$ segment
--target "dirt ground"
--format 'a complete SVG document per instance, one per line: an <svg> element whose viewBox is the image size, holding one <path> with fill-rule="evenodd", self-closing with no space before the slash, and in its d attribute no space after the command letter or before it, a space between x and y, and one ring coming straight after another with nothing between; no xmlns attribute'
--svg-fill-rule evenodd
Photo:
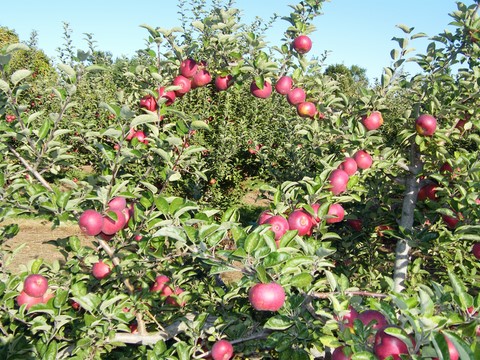
<svg viewBox="0 0 480 360"><path fill-rule="evenodd" d="M83 235L80 230L78 224L72 224L62 225L52 230L52 224L45 220L27 219L15 219L15 221L9 221L4 223L0 223L0 226L15 223L19 225L19 232L15 237L5 240L0 246L2 250L13 250L23 245L10 264L6 267L13 272L17 272L22 271L22 266L28 264L29 261L40 258L49 263L53 262L54 260L65 261L64 257L56 246L49 242L54 240L65 239L71 236L75 235L80 238L82 245L91 245L91 238Z"/></svg>

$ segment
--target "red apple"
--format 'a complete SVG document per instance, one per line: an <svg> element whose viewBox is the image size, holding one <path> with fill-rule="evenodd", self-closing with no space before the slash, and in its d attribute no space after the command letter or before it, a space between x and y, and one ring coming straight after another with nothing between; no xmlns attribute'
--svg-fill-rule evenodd
<svg viewBox="0 0 480 360"><path fill-rule="evenodd" d="M286 295L284 290L282 286L276 283L272 282L270 283L259 283L253 286L249 291L249 300L253 308L259 311L278 311L284 304Z"/></svg>
<svg viewBox="0 0 480 360"><path fill-rule="evenodd" d="M260 225L265 224L267 220L273 216L274 214L269 211L270 210L265 210L260 214L257 222L259 226Z"/></svg>
<svg viewBox="0 0 480 360"><path fill-rule="evenodd" d="M321 204L317 203L313 203L315 204L311 204L311 207L313 211L314 215L313 217L312 215L312 223L313 225L317 225L321 220L319 216L318 217L318 212L321 206Z"/></svg>
<svg viewBox="0 0 480 360"><path fill-rule="evenodd" d="M333 170L329 177L329 183L331 187L330 189L334 195L338 195L344 192L347 188L348 180L349 180L349 176L344 170L338 169L334 169L336 170Z"/></svg>
<svg viewBox="0 0 480 360"><path fill-rule="evenodd" d="M134 136L136 132L137 131L133 128L130 128L129 132L126 136L125 139L128 141L130 141Z"/></svg>
<svg viewBox="0 0 480 360"><path fill-rule="evenodd" d="M439 168L441 169L439 169L441 173L447 173L445 172L453 173L453 171L454 171L452 166L447 162L446 162Z"/></svg>
<svg viewBox="0 0 480 360"><path fill-rule="evenodd" d="M366 310L358 314L358 319L366 326L372 323L372 329L377 330L388 325L388 322L386 318L383 314L376 310Z"/></svg>
<svg viewBox="0 0 480 360"><path fill-rule="evenodd" d="M82 232L90 236L95 236L99 234L102 230L104 220L102 215L98 212L92 209L88 209L81 214L79 218L79 226Z"/></svg>
<svg viewBox="0 0 480 360"><path fill-rule="evenodd" d="M332 354L331 359L332 360L350 360L352 357L351 351L349 351L350 353L351 354L347 356L345 353L345 349L347 349L348 348L344 346L340 346L336 348L335 349Z"/></svg>
<svg viewBox="0 0 480 360"><path fill-rule="evenodd" d="M144 132L142 131L136 131L132 138L132 139L135 138L141 143L148 144L148 140L146 140L146 136Z"/></svg>
<svg viewBox="0 0 480 360"><path fill-rule="evenodd" d="M153 292L162 292L169 286L167 285L170 281L170 279L165 275L160 275L156 277L154 284L150 287L150 291Z"/></svg>
<svg viewBox="0 0 480 360"><path fill-rule="evenodd" d="M233 347L231 343L228 341L223 339L218 341L216 341L211 350L211 355L213 359L214 360L228 360L232 358L233 356Z"/></svg>
<svg viewBox="0 0 480 360"><path fill-rule="evenodd" d="M184 292L184 290L178 287L177 287L172 293L168 295L165 301L168 305L179 307L183 307L187 304L186 303L184 299L180 304L174 296L177 296ZM169 291L165 289L169 289L171 290L172 289L168 287L164 289L163 294L164 295L166 295L168 292Z"/></svg>
<svg viewBox="0 0 480 360"><path fill-rule="evenodd" d="M28 295L32 297L42 297L46 292L48 288L48 280L43 276L39 274L31 274L25 278L23 287L23 291Z"/></svg>
<svg viewBox="0 0 480 360"><path fill-rule="evenodd" d="M191 90L191 80L186 77L182 75L178 75L173 81L173 85L178 86L180 86L180 89L176 90L175 89L175 94L178 98L184 95Z"/></svg>
<svg viewBox="0 0 480 360"><path fill-rule="evenodd" d="M472 248L472 252L475 257L475 258L480 259L480 243L475 243Z"/></svg>
<svg viewBox="0 0 480 360"><path fill-rule="evenodd" d="M357 164L358 168L362 169L366 169L370 168L373 162L372 157L364 150L358 150L353 156L353 157Z"/></svg>
<svg viewBox="0 0 480 360"><path fill-rule="evenodd" d="M354 230L358 232L360 232L362 229L362 220L358 219L347 219L347 224Z"/></svg>
<svg viewBox="0 0 480 360"><path fill-rule="evenodd" d="M420 188L417 196L417 200L420 201L425 201L427 198L433 201L436 201L437 199L436 193L436 189L438 185L434 183L428 183Z"/></svg>
<svg viewBox="0 0 480 360"><path fill-rule="evenodd" d="M351 176L355 174L358 168L357 162L351 157L346 157L342 163L338 166L338 169L344 170L349 176Z"/></svg>
<svg viewBox="0 0 480 360"><path fill-rule="evenodd" d="M126 208L127 206L126 198L124 197L119 196L111 199L108 204L108 208L111 210L122 210Z"/></svg>
<svg viewBox="0 0 480 360"><path fill-rule="evenodd" d="M275 236L275 240L279 241L281 237L289 230L289 226L288 222L283 216L279 215L275 215L267 219L265 223L271 225L271 230L274 232Z"/></svg>
<svg viewBox="0 0 480 360"><path fill-rule="evenodd" d="M301 88L293 88L287 95L287 100L289 104L293 105L297 105L303 102L305 102L306 98L306 94L304 90Z"/></svg>
<svg viewBox="0 0 480 360"><path fill-rule="evenodd" d="M110 266L102 261L101 259L100 261L94 264L93 265L92 270L92 274L95 278L99 280L103 279L108 276L111 272Z"/></svg>
<svg viewBox="0 0 480 360"><path fill-rule="evenodd" d="M183 60L180 65L179 70L181 75L187 78L190 78L194 76L197 72L198 68L198 66L195 60L194 60L190 58Z"/></svg>
<svg viewBox="0 0 480 360"><path fill-rule="evenodd" d="M232 75L228 75L224 76L217 76L215 80L215 87L217 91L224 91L228 89L231 86L233 78Z"/></svg>
<svg viewBox="0 0 480 360"><path fill-rule="evenodd" d="M150 111L155 111L157 108L157 103L154 97L150 95L145 95L140 101L140 107L144 108Z"/></svg>
<svg viewBox="0 0 480 360"><path fill-rule="evenodd" d="M340 318L337 319L344 325L344 326L349 328L353 328L355 319L358 318L358 312L350 305L346 313Z"/></svg>
<svg viewBox="0 0 480 360"><path fill-rule="evenodd" d="M299 236L311 235L312 231L313 224L311 215L305 211L301 209L295 209L288 217L288 224L290 230L297 230Z"/></svg>
<svg viewBox="0 0 480 360"><path fill-rule="evenodd" d="M176 99L176 95L174 91L165 91L165 87L160 87L158 90L159 95L159 99L164 98L166 99L165 105L168 106L169 106L174 103L175 99Z"/></svg>
<svg viewBox="0 0 480 360"><path fill-rule="evenodd" d="M437 120L433 116L426 114L421 114L416 120L415 124L417 133L420 135L425 136L432 136L436 130L437 124Z"/></svg>
<svg viewBox="0 0 480 360"><path fill-rule="evenodd" d="M459 355L458 351L455 347L454 345L448 337L444 335L444 337L447 343L448 347L449 354L450 360L459 360ZM432 360L438 360L438 358L432 358Z"/></svg>
<svg viewBox="0 0 480 360"><path fill-rule="evenodd" d="M270 96L272 91L272 87L270 83L266 80L264 83L263 89L261 89L257 86L255 81L252 81L250 88L250 90L253 96L264 99L269 97Z"/></svg>
<svg viewBox="0 0 480 360"><path fill-rule="evenodd" d="M442 214L442 218L445 223L446 223L447 227L451 229L455 229L459 221L459 219L458 215L454 217L444 214Z"/></svg>
<svg viewBox="0 0 480 360"><path fill-rule="evenodd" d="M10 123L14 121L16 118L16 116L14 115L6 115L6 122Z"/></svg>
<svg viewBox="0 0 480 360"><path fill-rule="evenodd" d="M279 94L283 95L287 95L291 90L293 85L293 81L291 77L287 76L281 76L277 81L275 85L275 89Z"/></svg>
<svg viewBox="0 0 480 360"><path fill-rule="evenodd" d="M390 328L399 328L393 325L385 326L378 330L375 336L374 348L374 352L378 359L382 360L386 359L390 357L394 360L401 360L400 355L409 355L409 350L407 345L403 341L396 337L388 334L384 331Z"/></svg>
<svg viewBox="0 0 480 360"><path fill-rule="evenodd" d="M198 70L193 77L191 84L192 88L195 88L204 86L210 83L212 79L210 74L207 70L203 69L202 70Z"/></svg>
<svg viewBox="0 0 480 360"><path fill-rule="evenodd" d="M363 116L362 119L362 123L368 131L375 130L379 128L383 123L383 119L382 114L378 111L374 111L367 115Z"/></svg>
<svg viewBox="0 0 480 360"><path fill-rule="evenodd" d="M317 111L315 104L311 102L302 102L297 105L297 114L301 117L307 117L312 118L316 115Z"/></svg>
<svg viewBox="0 0 480 360"><path fill-rule="evenodd" d="M326 219L326 224L331 224L341 222L344 218L345 213L343 207L339 204L331 204L326 215L333 216Z"/></svg>
<svg viewBox="0 0 480 360"><path fill-rule="evenodd" d="M121 210L113 210L109 209L107 214L104 218L102 229L101 231L106 235L110 235L114 234L124 228L126 224L126 220L124 211L126 211L125 209Z"/></svg>
<svg viewBox="0 0 480 360"><path fill-rule="evenodd" d="M18 305L19 306L26 305L26 309L28 310L32 306L41 303L43 303L43 297L34 297L30 296L24 291L23 291L17 296L16 301Z"/></svg>
<svg viewBox="0 0 480 360"><path fill-rule="evenodd" d="M310 38L308 36L304 35L299 35L301 36L296 37L293 42L292 45L295 51L301 54L303 54L307 53L311 50L312 46L312 42Z"/></svg>

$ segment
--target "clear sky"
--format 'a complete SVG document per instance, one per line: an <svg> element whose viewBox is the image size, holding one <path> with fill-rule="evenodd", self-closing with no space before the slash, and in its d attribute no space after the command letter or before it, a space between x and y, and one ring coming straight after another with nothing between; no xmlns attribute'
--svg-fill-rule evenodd
<svg viewBox="0 0 480 360"><path fill-rule="evenodd" d="M0 20L0 26L5 26L16 31L22 41L27 41L33 29L38 32L38 46L50 57L57 57L56 48L62 45L63 22L68 22L73 31L72 36L75 48L88 50L83 33L93 33L98 49L104 51L110 51L115 57L123 55L132 56L135 51L144 47L147 31L138 25L145 24L155 27L169 28L180 24L177 5L181 0L130 1L91 0L69 1L45 0L10 0L2 2ZM393 36L400 36L404 34L394 26L400 23L415 27L415 32L424 32L431 36L438 34L446 28L451 19L448 14L456 9L456 2L452 0L332 0L324 5L324 15L316 18L314 24L318 30L311 35L313 42L312 54L319 55L326 50L331 51L326 63L342 63L347 66L356 65L366 68L368 77L372 80L379 77L384 66L390 65L390 51L396 44L391 40ZM273 13L288 15L291 10L287 5L298 3L294 0L236 0L236 7L242 10L244 22L249 24L257 15L268 20ZM276 26L268 33L268 43L273 44L282 37L287 22L278 19ZM413 46L420 52L424 52L427 41L420 41ZM474 0L463 0L469 6Z"/></svg>

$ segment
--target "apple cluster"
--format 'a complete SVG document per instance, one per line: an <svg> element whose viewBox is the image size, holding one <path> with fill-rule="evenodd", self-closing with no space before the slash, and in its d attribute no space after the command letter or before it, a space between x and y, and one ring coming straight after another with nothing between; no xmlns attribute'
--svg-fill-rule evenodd
<svg viewBox="0 0 480 360"><path fill-rule="evenodd" d="M48 280L43 276L39 274L31 274L24 279L23 285L23 289L17 297L16 300L19 306L25 305L26 309L30 309L31 306L42 303L44 304L48 302L53 297L53 293L48 292Z"/></svg>
<svg viewBox="0 0 480 360"><path fill-rule="evenodd" d="M168 285L170 281L169 277L165 275L160 275L156 277L154 284L150 288L150 292L160 292L160 296L165 297L165 302L166 304L178 307L184 307L186 304L185 300L179 303L175 297L183 293L184 291L181 287L176 287L173 289Z"/></svg>

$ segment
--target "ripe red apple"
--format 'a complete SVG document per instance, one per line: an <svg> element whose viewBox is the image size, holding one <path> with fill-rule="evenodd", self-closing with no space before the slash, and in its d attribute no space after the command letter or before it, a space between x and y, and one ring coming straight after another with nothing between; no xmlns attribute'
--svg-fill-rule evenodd
<svg viewBox="0 0 480 360"><path fill-rule="evenodd" d="M448 337L444 335L444 337L447 343L449 352L450 360L459 360L459 355L458 351L455 347L454 345ZM432 360L438 360L438 358L432 358Z"/></svg>
<svg viewBox="0 0 480 360"><path fill-rule="evenodd" d="M337 318L344 326L349 328L353 328L355 319L358 318L358 312L350 305L347 311L341 318Z"/></svg>
<svg viewBox="0 0 480 360"><path fill-rule="evenodd" d="M425 201L427 198L433 201L436 201L437 199L436 193L436 189L438 185L434 183L429 183L421 187L417 195L417 200L420 201Z"/></svg>
<svg viewBox="0 0 480 360"><path fill-rule="evenodd" d="M374 111L367 115L363 116L362 119L362 123L368 131L375 130L379 128L383 123L383 119L382 114L378 111Z"/></svg>
<svg viewBox="0 0 480 360"><path fill-rule="evenodd" d="M345 346L340 346L336 348L335 349L332 354L331 359L332 360L349 360L353 357L352 356L351 354L347 356L344 351L347 349Z"/></svg>
<svg viewBox="0 0 480 360"><path fill-rule="evenodd" d="M364 150L358 150L353 156L353 157L357 164L358 168L362 169L366 169L370 168L373 162L372 157Z"/></svg>
<svg viewBox="0 0 480 360"><path fill-rule="evenodd" d="M16 116L14 115L6 115L6 122L10 123L14 121L16 118Z"/></svg>
<svg viewBox="0 0 480 360"><path fill-rule="evenodd" d="M158 108L157 103L155 99L152 95L145 95L140 101L140 107L144 108L150 111L154 111Z"/></svg>
<svg viewBox="0 0 480 360"><path fill-rule="evenodd" d="M16 301L19 307L20 306L26 304L26 309L28 310L32 306L41 303L43 303L43 297L34 297L30 296L24 291L23 291L17 296Z"/></svg>
<svg viewBox="0 0 480 360"><path fill-rule="evenodd" d="M110 266L102 261L101 259L100 261L94 264L93 265L92 270L92 274L96 279L100 280L108 276L111 272Z"/></svg>
<svg viewBox="0 0 480 360"><path fill-rule="evenodd" d="M304 90L301 88L293 88L287 95L287 100L289 104L293 105L297 105L303 102L305 102L306 98L306 94Z"/></svg>
<svg viewBox="0 0 480 360"><path fill-rule="evenodd" d="M291 90L293 85L293 81L291 77L287 76L281 76L277 81L275 85L275 89L279 94L283 95L287 95Z"/></svg>
<svg viewBox="0 0 480 360"><path fill-rule="evenodd" d="M128 141L132 140L133 136L135 135L136 131L134 128L130 128L129 132L126 136L125 139Z"/></svg>
<svg viewBox="0 0 480 360"><path fill-rule="evenodd" d="M271 225L271 230L274 232L276 241L280 240L281 237L289 230L289 226L288 222L283 216L279 215L275 215L267 219L265 223Z"/></svg>
<svg viewBox="0 0 480 360"><path fill-rule="evenodd" d="M341 222L344 218L345 213L343 207L339 204L331 204L328 210L327 215L331 216L335 216L333 217L327 218L326 221L327 224L331 224Z"/></svg>
<svg viewBox="0 0 480 360"><path fill-rule="evenodd" d="M441 169L439 169L441 173L450 172L448 173L453 173L453 171L454 171L452 166L447 162L446 162L439 168Z"/></svg>
<svg viewBox="0 0 480 360"><path fill-rule="evenodd" d="M436 118L430 115L426 114L421 114L416 120L415 124L417 133L420 135L425 136L432 136L436 130L437 125L437 121Z"/></svg>
<svg viewBox="0 0 480 360"><path fill-rule="evenodd" d="M354 230L358 232L360 232L362 229L362 220L358 219L347 219L347 224Z"/></svg>
<svg viewBox="0 0 480 360"><path fill-rule="evenodd" d="M90 236L95 236L99 234L102 230L104 220L102 214L92 209L88 209L81 214L79 218L79 226L82 232Z"/></svg>
<svg viewBox="0 0 480 360"><path fill-rule="evenodd" d="M217 91L224 91L228 89L231 86L233 78L232 75L228 75L224 76L217 76L215 80L215 87Z"/></svg>
<svg viewBox="0 0 480 360"><path fill-rule="evenodd" d="M253 286L249 291L249 300L253 308L259 311L278 311L284 304L286 295L284 290L282 286L277 283L272 282L270 283L259 283Z"/></svg>
<svg viewBox="0 0 480 360"><path fill-rule="evenodd" d="M196 72L192 79L191 84L192 88L195 88L204 86L210 83L212 79L212 78L210 74L207 70L203 69L201 69Z"/></svg>
<svg viewBox="0 0 480 360"><path fill-rule="evenodd" d="M379 360L383 360L390 357L394 360L401 360L400 355L409 355L408 347L403 341L396 337L388 334L384 331L390 328L399 328L393 325L388 325L378 330L375 336L374 348L373 349L375 354Z"/></svg>
<svg viewBox="0 0 480 360"><path fill-rule="evenodd" d="M32 297L42 297L46 292L48 288L48 280L43 276L39 274L31 274L25 278L23 286L23 291L28 295Z"/></svg>
<svg viewBox="0 0 480 360"><path fill-rule="evenodd" d="M269 211L270 210L265 210L260 214L257 222L259 226L260 225L265 224L267 220L273 216L274 214Z"/></svg>
<svg viewBox="0 0 480 360"><path fill-rule="evenodd" d="M179 69L181 75L187 78L191 78L192 77L196 74L198 69L198 65L196 61L190 58L187 58L181 62Z"/></svg>
<svg viewBox="0 0 480 360"><path fill-rule="evenodd" d="M388 325L388 322L386 318L383 314L376 310L366 310L360 313L359 312L358 318L364 325L365 326L369 325L371 323L373 324L372 329L377 330Z"/></svg>
<svg viewBox="0 0 480 360"><path fill-rule="evenodd" d="M108 203L108 208L111 210L122 210L126 208L127 206L126 198L121 196L119 196L111 199Z"/></svg>
<svg viewBox="0 0 480 360"><path fill-rule="evenodd" d="M442 218L445 223L446 223L447 227L451 229L455 229L459 221L458 215L454 217L444 214L442 214Z"/></svg>
<svg viewBox="0 0 480 360"><path fill-rule="evenodd" d="M150 291L153 292L161 292L163 293L167 286L169 285L167 285L170 281L170 279L165 275L160 275L156 277L154 284L150 287Z"/></svg>
<svg viewBox="0 0 480 360"><path fill-rule="evenodd" d="M312 216L312 223L313 225L317 225L321 220L319 216L318 217L318 212L321 206L321 204L319 203L310 204L314 214L314 216Z"/></svg>
<svg viewBox="0 0 480 360"><path fill-rule="evenodd" d="M346 190L349 178L349 176L344 170L338 169L334 169L336 170L333 170L329 177L329 182L331 187L330 189L334 195L338 195Z"/></svg>
<svg viewBox="0 0 480 360"><path fill-rule="evenodd" d="M136 131L132 137L132 139L135 138L141 143L148 144L148 140L146 140L146 136L144 132L142 131Z"/></svg>
<svg viewBox="0 0 480 360"><path fill-rule="evenodd" d="M168 305L179 307L183 307L187 304L186 303L184 299L180 304L175 297L171 296L172 295L178 296L179 295L185 291L177 286L173 292L168 295L165 301ZM171 288L168 287L164 289L163 294L164 295L166 295L169 291L165 289L170 289L170 293L171 292Z"/></svg>
<svg viewBox="0 0 480 360"><path fill-rule="evenodd" d="M346 157L342 163L338 166L338 169L344 170L349 176L351 176L355 174L358 168L357 162L351 157Z"/></svg>
<svg viewBox="0 0 480 360"><path fill-rule="evenodd" d="M315 104L311 102L302 102L297 105L297 114L301 117L307 117L312 118L316 115L317 111Z"/></svg>
<svg viewBox="0 0 480 360"><path fill-rule="evenodd" d="M295 51L301 54L303 54L307 53L311 50L312 46L312 42L310 38L308 36L304 35L299 35L301 36L296 37L293 42L292 45Z"/></svg>
<svg viewBox="0 0 480 360"><path fill-rule="evenodd" d="M165 87L160 87L158 90L159 95L159 99L161 98L165 98L166 100L165 105L168 106L169 106L174 103L175 99L176 99L176 95L174 91L165 91Z"/></svg>
<svg viewBox="0 0 480 360"><path fill-rule="evenodd" d="M475 243L472 248L472 252L475 257L475 258L480 259L480 243Z"/></svg>
<svg viewBox="0 0 480 360"><path fill-rule="evenodd" d="M191 80L186 77L182 75L179 75L173 79L173 85L178 86L180 86L180 89L176 90L175 91L175 96L180 97L184 95L191 90Z"/></svg>
<svg viewBox="0 0 480 360"><path fill-rule="evenodd" d="M126 209L120 210L116 210L108 209L108 215L104 217L103 225L101 230L104 234L108 235L112 235L119 231L125 227L126 223L125 213Z"/></svg>
<svg viewBox="0 0 480 360"><path fill-rule="evenodd" d="M272 91L272 87L270 83L266 80L264 83L263 89L261 89L257 86L255 81L252 81L250 88L250 90L253 96L264 99L269 97L270 96Z"/></svg>
<svg viewBox="0 0 480 360"><path fill-rule="evenodd" d="M233 347L231 343L228 341L223 339L218 341L216 341L211 350L211 355L213 359L214 360L228 360L232 358L233 356Z"/></svg>
<svg viewBox="0 0 480 360"><path fill-rule="evenodd" d="M288 217L288 224L290 230L297 230L299 236L311 235L312 231L313 224L311 215L305 211L301 209L295 209Z"/></svg>

